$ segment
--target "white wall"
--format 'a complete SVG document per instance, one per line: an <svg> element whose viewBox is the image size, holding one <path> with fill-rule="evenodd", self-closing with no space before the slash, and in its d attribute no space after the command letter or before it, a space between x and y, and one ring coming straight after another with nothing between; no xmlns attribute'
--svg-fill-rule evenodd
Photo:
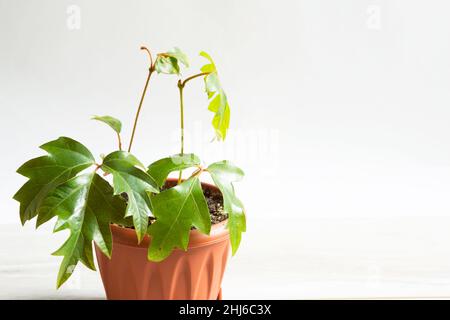
<svg viewBox="0 0 450 320"><path fill-rule="evenodd" d="M278 216L283 218L319 217L426 216L449 215L450 203L450 89L450 22L448 15L450 4L446 1L343 0L339 1L248 0L138 1L119 2L105 1L36 1L0 0L0 101L1 115L0 200L1 222L18 223L18 204L11 199L14 192L26 180L13 172L23 161L40 154L38 145L62 135L73 137L87 145L97 155L111 151L115 143L114 137L108 129L88 119L92 114L109 114L123 119L125 140L128 141L131 124L146 76L147 58L138 48L144 44L159 52L177 45L191 55L195 67L203 62L196 54L206 49L216 60L232 106L231 134L225 145L207 143L213 135L209 123L211 119L200 81L188 88L186 98L189 151L195 152L208 161L230 158L246 170L247 178L238 186L251 221ZM175 77L156 76L153 80L145 104L134 147L136 155L146 163L177 151L178 101ZM80 29L70 30L71 16L67 11L72 4L81 10Z"/></svg>

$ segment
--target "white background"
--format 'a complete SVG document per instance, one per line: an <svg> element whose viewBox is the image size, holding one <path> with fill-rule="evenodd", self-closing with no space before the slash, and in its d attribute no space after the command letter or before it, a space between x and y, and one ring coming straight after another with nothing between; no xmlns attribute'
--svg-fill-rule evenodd
<svg viewBox="0 0 450 320"><path fill-rule="evenodd" d="M145 44L156 53L177 46L189 54L194 68L185 75L195 72L203 63L197 52L207 50L215 60L232 109L230 134L225 144L209 142L213 135L201 80L186 88L187 151L196 153L207 162L230 159L243 168L247 174L238 191L248 210L248 232L224 282L229 298L275 298L383 296L450 296L450 266L447 230L450 220L450 89L450 5L447 1L343 0L290 1L286 0L170 1L26 1L0 0L0 106L1 110L0 207L3 236L0 255L4 279L12 284L1 292L4 297L18 288L14 276L22 279L23 287L40 291L44 297L52 297L57 258L46 256L58 246L62 235L47 236L48 229L33 233L31 223L22 230L19 225L18 204L10 198L24 181L15 171L22 162L41 154L38 146L61 135L70 136L85 144L98 156L115 149L115 137L106 127L88 119L95 114L107 114L120 118L124 124L124 141L128 141L135 111L147 73L148 58L138 47ZM152 79L134 144L134 152L145 164L177 152L179 116L176 76L157 76ZM50 277L35 287L36 278L44 277L38 266L23 270L24 263L49 263ZM93 295L101 297L101 285L96 274ZM73 10L80 12L79 26L73 26ZM85 294L87 289L82 283L73 297ZM245 289L239 288L243 278L250 282ZM43 243L30 251L31 241ZM24 281L23 271L31 278Z"/></svg>

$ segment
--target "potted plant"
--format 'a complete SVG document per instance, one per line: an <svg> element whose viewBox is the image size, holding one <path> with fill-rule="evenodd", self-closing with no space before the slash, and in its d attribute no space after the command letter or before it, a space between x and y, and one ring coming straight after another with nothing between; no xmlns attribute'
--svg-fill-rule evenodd
<svg viewBox="0 0 450 320"><path fill-rule="evenodd" d="M105 156L98 163L84 145L68 137L61 137L40 146L48 154L29 160L16 171L29 179L13 197L20 202L20 217L22 224L36 217L36 228L56 217L54 232L69 230L70 236L53 255L63 256L57 279L58 288L70 277L79 261L94 271L93 241L107 299L220 299L221 282L231 245L232 255L236 253L246 226L244 207L236 195L233 183L242 179L244 172L228 161L222 161L203 166L199 157L184 151L184 104L183 93L186 86L191 80L203 78L210 111L214 113L212 122L216 140L225 140L229 126L230 112L227 97L221 86L215 64L209 55L204 52L199 54L208 60L199 73L182 79L180 69L189 67L187 56L178 48L159 54L154 59L148 48L142 47L148 54L151 64L137 111L127 151L122 149L121 122L110 116L96 116L92 118L108 125L115 131L119 148ZM181 145L179 154L157 160L146 167L131 152L140 113L151 77L155 74L174 74L179 76L177 84L180 101ZM202 183L200 179L203 174L209 174L215 185ZM171 173L176 173L176 178L168 178Z"/></svg>

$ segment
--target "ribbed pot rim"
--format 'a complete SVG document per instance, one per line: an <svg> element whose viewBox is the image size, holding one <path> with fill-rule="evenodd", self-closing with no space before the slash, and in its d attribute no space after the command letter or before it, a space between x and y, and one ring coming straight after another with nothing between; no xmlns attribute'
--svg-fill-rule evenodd
<svg viewBox="0 0 450 320"><path fill-rule="evenodd" d="M188 249L189 248L199 247L223 241L229 239L229 232L226 226L228 219L211 226L211 230L210 235L206 235L197 230L191 230ZM139 245L136 233L134 229L126 228L112 223L110 226L113 237L113 242L133 247L137 247L148 248L151 241L150 236L146 235ZM220 191L217 187L208 183L202 182L202 186L216 191ZM177 179L168 178L167 181L175 182Z"/></svg>

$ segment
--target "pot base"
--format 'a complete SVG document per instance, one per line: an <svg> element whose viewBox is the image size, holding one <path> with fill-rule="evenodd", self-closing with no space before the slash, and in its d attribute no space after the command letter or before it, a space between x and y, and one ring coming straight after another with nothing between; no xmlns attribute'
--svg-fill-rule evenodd
<svg viewBox="0 0 450 320"><path fill-rule="evenodd" d="M95 246L97 259L107 299L116 300L222 300L221 284L230 251L229 233L226 227L227 220L212 226L210 235L205 235L196 230L191 230L189 244L187 251L176 249L164 260L160 262L147 261L147 253L151 240L149 236L144 237L143 241L138 245L135 230L111 225L113 244L112 256L110 260ZM202 187L217 191L217 187L204 183Z"/></svg>
<svg viewBox="0 0 450 320"><path fill-rule="evenodd" d="M152 262L147 260L147 252L150 239L145 239L140 245L136 245L135 232L131 229L127 229L112 225L111 229L113 236L113 252L110 260L95 246L97 259L107 298L113 300L198 300L212 300L221 299L221 284L230 250L228 233L224 222L213 226L210 236L204 235L195 230L191 231L190 245L187 251L176 249L168 258L160 262Z"/></svg>

